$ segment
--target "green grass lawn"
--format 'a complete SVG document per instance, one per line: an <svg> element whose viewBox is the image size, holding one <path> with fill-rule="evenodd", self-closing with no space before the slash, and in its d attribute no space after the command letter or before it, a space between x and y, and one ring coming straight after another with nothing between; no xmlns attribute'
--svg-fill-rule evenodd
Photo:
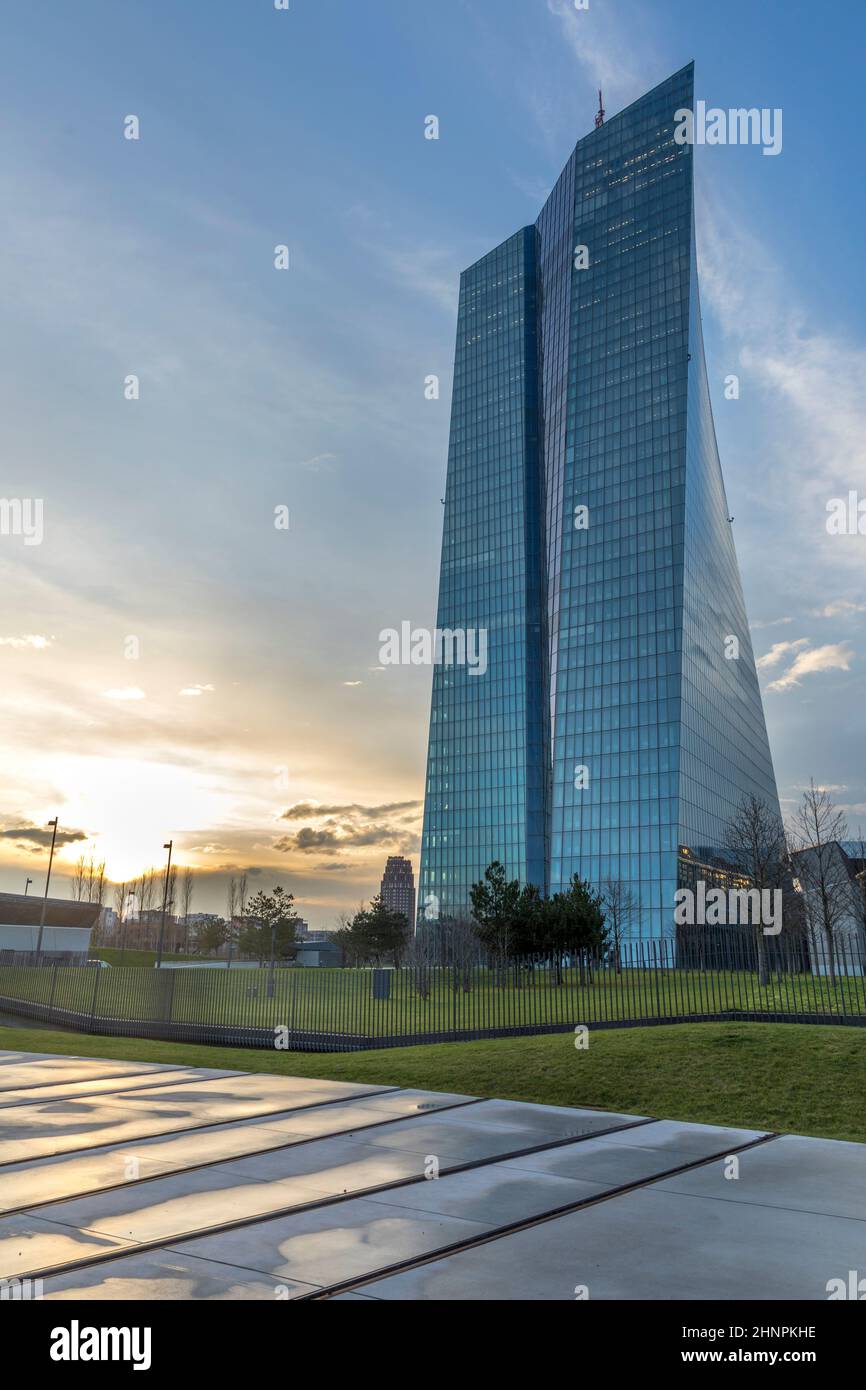
<svg viewBox="0 0 866 1390"><path fill-rule="evenodd" d="M570 1034L427 1045L350 1054L296 1053L200 1046L29 1029L0 1028L0 1049L128 1059L418 1087L562 1105L591 1106L665 1118L793 1132L866 1142L866 1029L818 1025L707 1023L591 1032L589 1049L577 1052Z"/></svg>

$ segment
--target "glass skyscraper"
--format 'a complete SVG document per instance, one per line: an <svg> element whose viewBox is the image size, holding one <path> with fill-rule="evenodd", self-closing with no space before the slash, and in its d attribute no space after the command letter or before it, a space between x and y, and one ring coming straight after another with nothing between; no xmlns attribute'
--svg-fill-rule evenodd
<svg viewBox="0 0 866 1390"><path fill-rule="evenodd" d="M702 337L695 250L692 146L674 140L675 112L694 106L691 64L579 141L538 219L471 266L461 277L437 627L487 630L489 663L483 676L455 663L434 666L418 912L448 917L468 912L470 888L493 859L502 861L510 876L554 893L577 871L599 889L614 881L628 886L639 907L631 935L653 939L673 934L674 892L686 865L719 859L726 823L749 792L778 811L777 794L713 424Z"/></svg>

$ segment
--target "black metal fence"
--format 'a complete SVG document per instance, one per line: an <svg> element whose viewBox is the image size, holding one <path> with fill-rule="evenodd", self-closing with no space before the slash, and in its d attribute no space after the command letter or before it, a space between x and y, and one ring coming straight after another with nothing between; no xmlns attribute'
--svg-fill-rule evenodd
<svg viewBox="0 0 866 1390"><path fill-rule="evenodd" d="M805 970L803 949L776 942L771 955L744 940L740 960L709 938L685 952L681 942L630 943L602 957L533 958L482 965L416 963L396 969L191 969L0 964L0 1007L5 1013L77 1031L184 1041L294 1050L346 1051L420 1043L570 1031L584 1025L590 1028L720 1020L866 1024L866 981L863 954L849 942L838 942L819 975Z"/></svg>

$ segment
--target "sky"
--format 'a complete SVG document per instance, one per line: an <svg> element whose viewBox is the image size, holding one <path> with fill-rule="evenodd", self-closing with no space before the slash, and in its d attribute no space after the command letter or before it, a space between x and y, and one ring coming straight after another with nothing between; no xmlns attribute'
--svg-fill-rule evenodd
<svg viewBox="0 0 866 1390"><path fill-rule="evenodd" d="M169 837L177 863L198 871L193 911L223 911L228 878L246 870L252 890L284 884L314 927L328 927L376 893L387 854L418 856L431 679L429 667L378 667L382 629L434 625L459 272L522 226L532 223L575 143L592 128L600 85L609 117L694 58L697 96L710 106L782 108L783 149L773 158L748 145L696 149L698 257L711 394L783 811L790 813L810 779L832 789L855 831L866 824L866 536L827 533L827 501L866 493L866 357L862 73L866 10L844 0L731 0L723 6L611 0L393 0L161 0L94 0L47 7L9 0L0 23L1 496L43 503L40 545L6 525L0 543L0 889L43 891L51 817L61 827L51 891L65 892L79 855L101 858L115 883L162 864ZM725 399L725 377L739 376L740 399ZM441 377L439 400L425 398L428 376ZM428 116L439 118L439 140L424 139ZM275 268L277 246L288 247L288 270Z"/></svg>

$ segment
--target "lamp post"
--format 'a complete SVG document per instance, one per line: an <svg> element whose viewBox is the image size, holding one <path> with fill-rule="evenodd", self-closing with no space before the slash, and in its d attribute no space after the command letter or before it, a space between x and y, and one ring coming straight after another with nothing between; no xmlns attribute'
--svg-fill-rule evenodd
<svg viewBox="0 0 866 1390"><path fill-rule="evenodd" d="M42 905L36 950L36 965L41 963L42 946L50 878L53 862L58 824L58 818L56 817L47 824L53 828L50 856Z"/></svg>
<svg viewBox="0 0 866 1390"><path fill-rule="evenodd" d="M123 966L125 953L128 926L129 904L135 897L134 891L130 890L126 895L125 900L121 899L121 946L120 965Z"/></svg>
<svg viewBox="0 0 866 1390"><path fill-rule="evenodd" d="M168 857L166 871L159 938L156 968L161 968L165 927L165 921L170 878L173 841L171 840L162 846L168 850Z"/></svg>
<svg viewBox="0 0 866 1390"><path fill-rule="evenodd" d="M26 877L25 892L24 896L26 897L28 892L29 887L33 881L31 877Z"/></svg>

